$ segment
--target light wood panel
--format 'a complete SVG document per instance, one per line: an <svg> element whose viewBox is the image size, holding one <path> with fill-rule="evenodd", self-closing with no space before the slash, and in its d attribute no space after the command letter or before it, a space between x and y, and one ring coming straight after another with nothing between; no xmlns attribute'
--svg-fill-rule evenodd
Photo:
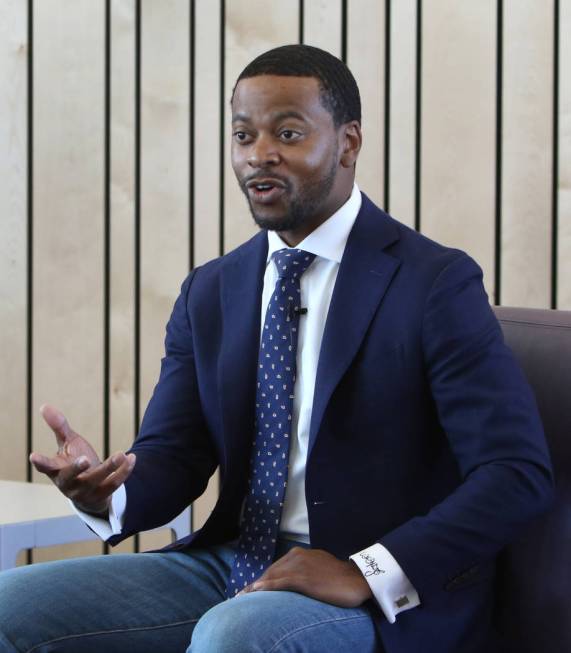
<svg viewBox="0 0 571 653"><path fill-rule="evenodd" d="M415 220L415 154L416 114L415 107L416 95L415 91L416 71L416 0L399 0L391 3L391 43L390 94L389 197L389 211L400 221L413 228Z"/></svg>
<svg viewBox="0 0 571 653"><path fill-rule="evenodd" d="M358 160L356 177L360 188L378 205L383 206L384 182L384 135L385 43L385 15L384 2L371 3L366 0L355 0L352 4L347 29L347 40L348 46L347 63L355 77L360 90L362 109L363 146Z"/></svg>
<svg viewBox="0 0 571 653"><path fill-rule="evenodd" d="M338 57L341 57L342 37L341 39L342 21L342 7L341 0L305 0L304 5L304 43L324 49ZM381 2L369 3L370 7ZM293 40L283 42L294 42Z"/></svg>
<svg viewBox="0 0 571 653"><path fill-rule="evenodd" d="M102 449L103 314L102 265L103 258L104 28L104 4L83 0L41 0L34 3L34 45L35 57L34 80L34 322L33 447L40 452L51 453L56 449L53 435L43 423L35 408L47 400L61 408L77 431L87 436L98 450ZM65 555L102 551L100 544L85 544L66 549ZM34 559L45 559L46 553L38 552Z"/></svg>
<svg viewBox="0 0 571 653"><path fill-rule="evenodd" d="M195 170L194 175L195 185L193 214L194 234L194 265L199 265L218 256L220 248L220 213L222 198L220 172L220 145L221 141L220 124L220 97L221 93L220 74L220 54L221 20L220 4L205 0L197 0L195 10L195 96L194 110L195 114L194 129ZM202 496L192 504L192 522L195 530L202 526L210 514L218 497L219 474L217 471L211 478L207 488Z"/></svg>
<svg viewBox="0 0 571 653"><path fill-rule="evenodd" d="M224 251L229 251L256 233L257 229L249 212L246 201L239 188L231 167L230 158L231 115L229 101L236 79L245 66L254 58L265 51L280 45L296 42L298 35L298 0L285 0L279 3L268 3L263 0L243 0L239 2L228 3L226 9L226 72L224 105L226 110L224 135L225 141L225 165L224 210L226 219L224 230Z"/></svg>
<svg viewBox="0 0 571 653"><path fill-rule="evenodd" d="M0 218L2 226L0 236L0 305L2 309L0 335L0 364L5 381L0 384L0 429L3 445L0 457L0 478L23 481L26 477L27 441L26 397L27 325L27 201L26 197L27 159L27 63L28 47L26 6L18 0L9 0L0 5Z"/></svg>
<svg viewBox="0 0 571 653"><path fill-rule="evenodd" d="M559 169L558 186L559 220L558 256L558 308L571 310L571 0L560 0L560 23L559 27L560 49L559 88Z"/></svg>
<svg viewBox="0 0 571 653"><path fill-rule="evenodd" d="M505 305L548 307L550 303L551 281L551 189L552 179L553 1L520 0L504 3L504 53L502 202L501 303Z"/></svg>
<svg viewBox="0 0 571 653"><path fill-rule="evenodd" d="M133 109L135 94L135 0L117 0L111 3L110 26L111 61L110 98L110 225L109 370L109 452L124 451L131 445L135 436L134 415L134 286L135 254L134 248L135 188L135 129ZM130 540L114 547L111 552L124 552L134 550Z"/></svg>
<svg viewBox="0 0 571 653"><path fill-rule="evenodd" d="M220 245L220 205L222 200L219 168L221 135L220 130L220 51L221 19L220 4L209 0L197 0L195 11L196 28L195 33L195 128L194 132L195 154L195 189L193 213L194 219L194 257L195 265L199 265L218 256Z"/></svg>
<svg viewBox="0 0 571 653"><path fill-rule="evenodd" d="M463 249L475 258L483 268L486 288L492 297L494 284L495 160L496 0L483 0L472 4L468 13L465 1L442 0L423 16L422 85L423 103L421 177L421 231L439 242Z"/></svg>
<svg viewBox="0 0 571 653"><path fill-rule="evenodd" d="M140 353L141 377L140 403L142 410L146 407L159 374L166 325L181 284L188 271L189 263L189 199L188 194L189 160L189 3L185 0L165 0L159 3L152 0L142 1L141 102L141 317L140 325L141 343ZM164 533L141 536L141 548L151 548L166 543Z"/></svg>

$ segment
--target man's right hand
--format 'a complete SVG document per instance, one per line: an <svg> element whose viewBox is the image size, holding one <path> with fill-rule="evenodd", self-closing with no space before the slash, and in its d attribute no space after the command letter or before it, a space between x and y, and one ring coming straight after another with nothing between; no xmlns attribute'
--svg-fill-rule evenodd
<svg viewBox="0 0 571 653"><path fill-rule="evenodd" d="M112 493L123 484L130 474L135 464L136 458L133 452L127 455L123 452L118 452L101 462L91 445L81 436L72 430L63 414L50 405L43 405L40 409L43 418L54 432L58 446L57 453L51 458L35 452L30 454L30 461L38 471L47 475L66 497L70 498L79 510L107 518Z"/></svg>

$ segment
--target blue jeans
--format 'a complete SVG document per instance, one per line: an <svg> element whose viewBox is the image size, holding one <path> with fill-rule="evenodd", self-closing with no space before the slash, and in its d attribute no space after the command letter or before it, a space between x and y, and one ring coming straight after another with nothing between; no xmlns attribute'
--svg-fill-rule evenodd
<svg viewBox="0 0 571 653"><path fill-rule="evenodd" d="M230 599L225 598L225 589L235 552L232 544L200 550L196 549L140 554L119 554L38 564L0 572L0 652L5 653L93 653L136 652L239 653L342 652L372 653L381 650L369 606L350 609L336 607L293 592L257 592ZM280 541L278 556L288 551L295 543Z"/></svg>

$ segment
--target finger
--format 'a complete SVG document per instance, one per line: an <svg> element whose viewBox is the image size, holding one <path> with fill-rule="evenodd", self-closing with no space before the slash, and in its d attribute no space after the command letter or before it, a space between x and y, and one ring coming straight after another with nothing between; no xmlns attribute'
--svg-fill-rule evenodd
<svg viewBox="0 0 571 653"><path fill-rule="evenodd" d="M255 584L251 583L238 592L237 592L235 596L238 597L255 591L253 585Z"/></svg>
<svg viewBox="0 0 571 653"><path fill-rule="evenodd" d="M130 475L135 465L136 459L135 454L129 454L122 465L114 472L107 477L101 484L99 490L100 496L107 498L124 483Z"/></svg>
<svg viewBox="0 0 571 653"><path fill-rule="evenodd" d="M285 591L285 590L303 593L301 580L285 576L279 578L263 580L259 579L250 585L248 591Z"/></svg>
<svg viewBox="0 0 571 653"><path fill-rule="evenodd" d="M97 466L84 472L78 477L78 481L96 487L102 484L108 478L123 468L133 466L135 457L133 453L128 456L122 452L115 453Z"/></svg>
<svg viewBox="0 0 571 653"><path fill-rule="evenodd" d="M249 584L236 594L237 596L261 589L265 588L264 581L271 581L289 576L297 571L300 562L299 558L300 554L303 556L307 550L301 547L294 547L281 557L273 562L254 583Z"/></svg>
<svg viewBox="0 0 571 653"><path fill-rule="evenodd" d="M49 476L50 476L58 472L61 468L61 463L58 463L58 461L50 458L41 454L32 452L29 457L30 463L34 465L35 469L40 472Z"/></svg>
<svg viewBox="0 0 571 653"><path fill-rule="evenodd" d="M93 474L88 474L86 479L84 474L80 475L72 489L69 492L69 496L80 509L84 509L88 512L98 512L98 510L93 510L94 506L107 505L109 499L113 493L119 486L123 484L130 474L135 464L136 458L135 454L128 454L120 466L105 477L102 480L98 478L96 483L93 478L90 478ZM86 505L86 509L81 507Z"/></svg>
<svg viewBox="0 0 571 653"><path fill-rule="evenodd" d="M40 408L40 413L48 425L53 431L57 440L58 446L63 446L66 442L74 434L65 417L61 412L54 407L48 404L43 404Z"/></svg>
<svg viewBox="0 0 571 653"><path fill-rule="evenodd" d="M275 573L275 567L278 561L272 563L263 573L257 580L247 585L240 590L235 596L238 596L255 591L254 585L266 579L271 578L273 573Z"/></svg>
<svg viewBox="0 0 571 653"><path fill-rule="evenodd" d="M76 486L78 476L89 468L89 459L85 456L80 456L70 464L60 468L57 474L53 478L55 483L61 491L67 494Z"/></svg>

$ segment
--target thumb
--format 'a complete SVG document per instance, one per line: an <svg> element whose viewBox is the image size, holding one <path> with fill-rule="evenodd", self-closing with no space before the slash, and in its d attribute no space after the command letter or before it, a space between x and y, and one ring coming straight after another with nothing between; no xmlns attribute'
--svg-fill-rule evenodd
<svg viewBox="0 0 571 653"><path fill-rule="evenodd" d="M48 425L53 431L57 440L58 446L63 446L66 442L73 434L73 432L68 423L64 415L54 407L48 404L43 404L40 408L40 413Z"/></svg>

